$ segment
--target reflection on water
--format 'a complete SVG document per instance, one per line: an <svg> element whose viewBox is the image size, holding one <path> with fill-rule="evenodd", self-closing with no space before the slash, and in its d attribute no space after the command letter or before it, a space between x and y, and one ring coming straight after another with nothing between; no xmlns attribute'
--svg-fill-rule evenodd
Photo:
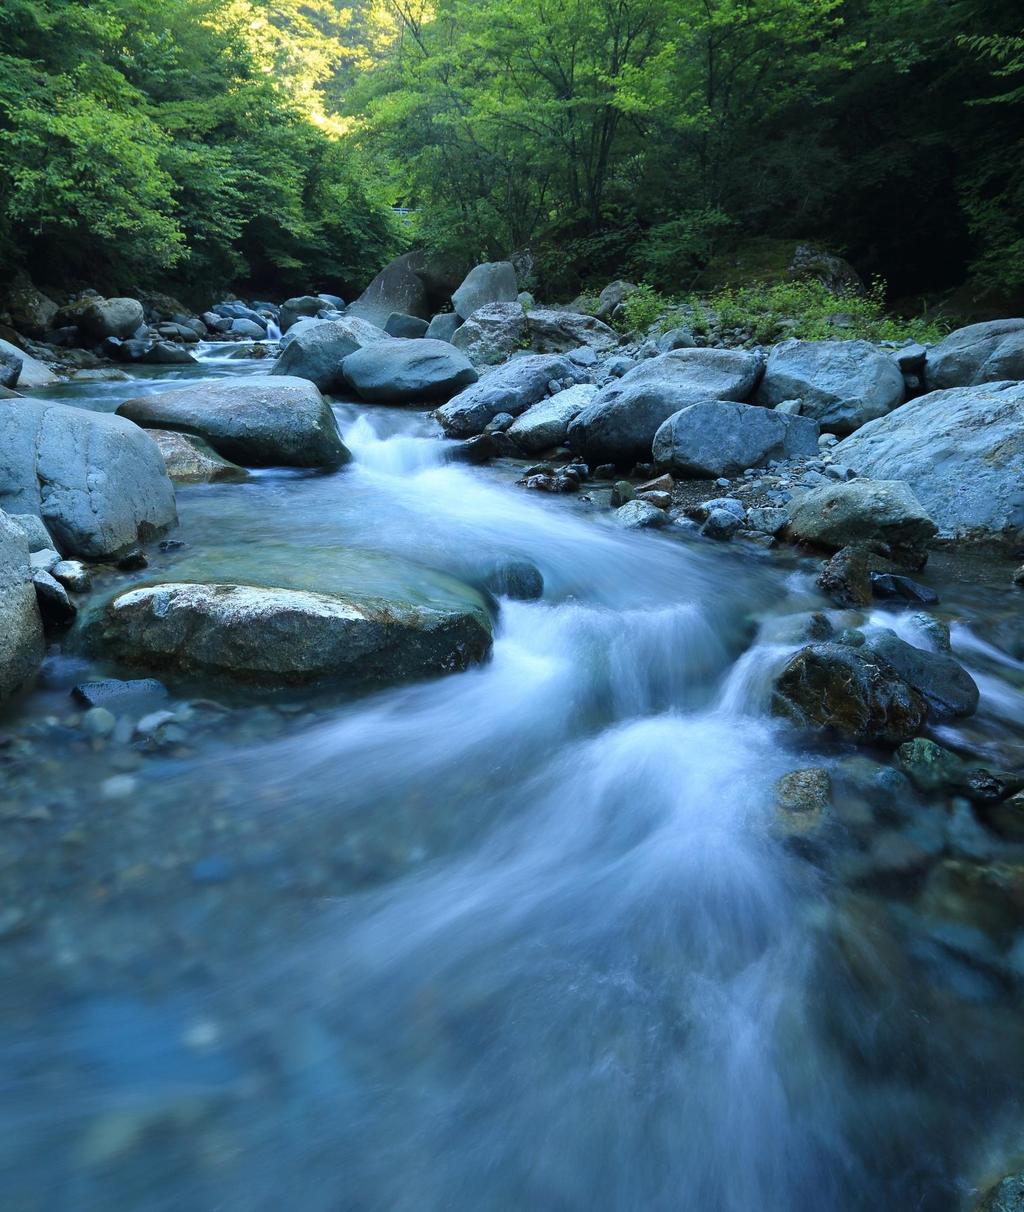
<svg viewBox="0 0 1024 1212"><path fill-rule="evenodd" d="M873 774L814 860L786 848L774 829L773 784L782 773L811 764L851 772L845 752L810 753L766 712L771 672L796 643L778 619L821 607L805 574L681 536L622 533L584 500L539 498L510 486L508 470L449 465L435 424L420 410L338 407L355 463L334 476L265 472L244 483L180 491L183 549L157 558L158 575L234 561L294 563L305 576L336 575L348 549L399 556L474 581L501 559L529 559L544 575L543 601L501 603L493 660L468 673L358 698L255 703L233 714L192 699L178 740L122 772L113 745L61 750L61 698L82 668L51 665L51 686L24 708L40 729L29 775L48 817L0 820L3 886L29 922L0 941L0 1184L17 1212L139 1210L362 1212L433 1209L689 1209L711 1212L957 1208L997 1148L1012 1148L1022 1058L1013 931L993 939L918 913L924 867L909 867L899 888L837 878L828 850L862 859L897 819L936 837L928 862L949 853L942 810ZM984 637L972 604L952 641L983 687L982 712L960 732L1005 758L1020 740L1024 665ZM139 381L64 389L104 409L140 389ZM870 618L924 645L911 611ZM224 361L216 374L265 368Z"/></svg>

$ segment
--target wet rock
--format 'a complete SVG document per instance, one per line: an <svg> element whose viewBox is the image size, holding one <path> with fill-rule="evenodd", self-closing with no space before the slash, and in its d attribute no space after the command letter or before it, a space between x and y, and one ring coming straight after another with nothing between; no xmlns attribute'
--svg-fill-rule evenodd
<svg viewBox="0 0 1024 1212"><path fill-rule="evenodd" d="M743 518L734 512L724 508L714 507L708 511L706 519L701 529L701 533L706 537L716 540L725 541L730 540L743 524Z"/></svg>
<svg viewBox="0 0 1024 1212"><path fill-rule="evenodd" d="M542 597L544 586L543 576L536 566L528 561L518 560L510 560L497 565L484 578L484 587L490 592L500 597L505 597L515 600L534 600Z"/></svg>
<svg viewBox="0 0 1024 1212"><path fill-rule="evenodd" d="M236 318L231 321L230 333L236 336L244 337L253 340L263 340L266 336L266 329L264 325L253 320L245 318Z"/></svg>
<svg viewBox="0 0 1024 1212"><path fill-rule="evenodd" d="M517 301L518 285L514 266L508 261L479 264L473 267L452 295L452 302L455 312L465 321L485 305L497 303L513 303Z"/></svg>
<svg viewBox="0 0 1024 1212"><path fill-rule="evenodd" d="M244 466L336 467L350 460L350 454L342 442L332 410L317 388L306 379L262 375L198 382L175 391L132 399L121 405L117 413L147 427L190 433L206 440L219 455Z"/></svg>
<svg viewBox="0 0 1024 1212"><path fill-rule="evenodd" d="M333 393L342 392L347 387L342 368L345 359L361 349L391 340L384 331L366 320L353 316L346 316L342 319L317 321L294 328L295 335L288 341L270 374L305 379L316 385L322 392Z"/></svg>
<svg viewBox="0 0 1024 1212"><path fill-rule="evenodd" d="M1024 1172L1007 1176L994 1185L974 1206L973 1212L1022 1212L1024 1208Z"/></svg>
<svg viewBox="0 0 1024 1212"><path fill-rule="evenodd" d="M818 431L813 421L743 404L717 400L691 404L670 416L657 430L653 442L654 457L659 466L669 468L678 475L710 478L738 473L747 467L762 466L770 460L802 457L816 452Z"/></svg>
<svg viewBox="0 0 1024 1212"><path fill-rule="evenodd" d="M558 355L527 355L513 360L484 374L478 382L465 389L436 411L435 415L448 437L466 437L480 432L497 415L503 412L518 416L547 395L549 383L553 380L574 384L582 380L584 374L567 359Z"/></svg>
<svg viewBox="0 0 1024 1212"><path fill-rule="evenodd" d="M529 474L516 482L520 486L531 490L557 494L578 492L581 480L576 476L570 475L563 470Z"/></svg>
<svg viewBox="0 0 1024 1212"><path fill-rule="evenodd" d="M141 429L122 417L27 399L0 403L0 505L19 513L31 512L40 516L65 555L103 559L140 540L146 541L176 522L174 493L159 449Z"/></svg>
<svg viewBox="0 0 1024 1212"><path fill-rule="evenodd" d="M148 567L149 562L145 552L137 548L129 551L120 556L116 562L116 567L122 571L139 571Z"/></svg>
<svg viewBox="0 0 1024 1212"><path fill-rule="evenodd" d="M880 599L905 601L911 603L933 605L939 603L939 597L933 590L904 576L889 573L871 572L871 592Z"/></svg>
<svg viewBox="0 0 1024 1212"><path fill-rule="evenodd" d="M67 589L71 592L80 594L89 592L92 585L91 575L85 564L75 560L61 560L49 570L51 575Z"/></svg>
<svg viewBox="0 0 1024 1212"><path fill-rule="evenodd" d="M789 839L806 839L820 829L830 804L832 790L829 772L825 768L813 767L793 771L782 776L776 784L776 829Z"/></svg>
<svg viewBox="0 0 1024 1212"><path fill-rule="evenodd" d="M249 473L243 468L221 457L202 439L193 435L164 430L150 429L149 433L161 451L171 480L176 483L210 483L246 479Z"/></svg>
<svg viewBox="0 0 1024 1212"><path fill-rule="evenodd" d="M861 474L882 480L891 477L907 483L944 538L1018 541L1024 537L1024 428L1020 423L1024 405L1024 383L998 383L933 393L914 399L893 413L865 427L836 447L835 455Z"/></svg>
<svg viewBox="0 0 1024 1212"><path fill-rule="evenodd" d="M970 674L951 657L943 653L924 650L908 644L891 631L882 631L869 637L867 647L891 666L903 680L922 696L927 704L929 719L936 722L972 715L977 709L980 691Z"/></svg>
<svg viewBox="0 0 1024 1212"><path fill-rule="evenodd" d="M87 710L82 716L82 727L90 736L98 738L106 738L113 734L116 726L116 718L112 712L103 707L94 707Z"/></svg>
<svg viewBox="0 0 1024 1212"><path fill-rule="evenodd" d="M841 549L824 564L817 580L818 585L840 608L867 606L872 601L872 588L870 568L871 553L864 546L849 546Z"/></svg>
<svg viewBox="0 0 1024 1212"><path fill-rule="evenodd" d="M792 657L776 680L772 700L773 713L787 718L800 727L816 731L827 731L849 741L898 744L915 735L924 723L927 710L924 699L913 689L878 655L863 648L853 648L833 643L821 643L803 648Z"/></svg>
<svg viewBox="0 0 1024 1212"><path fill-rule="evenodd" d="M1018 843L1024 842L1024 790L997 802L985 805L982 810L987 825L1008 840Z"/></svg>
<svg viewBox="0 0 1024 1212"><path fill-rule="evenodd" d="M634 499L623 505L615 511L615 520L617 524L627 529L661 528L668 525L671 521L670 515L664 510L659 508L648 502Z"/></svg>
<svg viewBox="0 0 1024 1212"><path fill-rule="evenodd" d="M39 570L33 573L32 579L35 590L40 613L46 627L67 627L73 622L77 614L77 608L70 598L65 587L47 572Z"/></svg>
<svg viewBox="0 0 1024 1212"><path fill-rule="evenodd" d="M934 917L966 922L993 935L1004 937L1018 928L1024 914L1024 866L1013 863L977 863L951 858L937 863L929 875L921 903L922 911Z"/></svg>
<svg viewBox="0 0 1024 1212"><path fill-rule="evenodd" d="M343 364L344 377L362 399L374 402L396 403L445 401L480 378L467 358L449 343L422 338L412 339L395 338L386 342L373 343L347 356Z"/></svg>
<svg viewBox="0 0 1024 1212"><path fill-rule="evenodd" d="M561 444L565 441L569 425L590 401L598 390L591 384L577 384L533 405L518 418L511 421L508 431L519 447L527 454L538 454Z"/></svg>
<svg viewBox="0 0 1024 1212"><path fill-rule="evenodd" d="M927 792L950 789L962 785L966 774L966 765L957 755L927 738L920 737L898 746L895 755L896 762L919 790Z"/></svg>
<svg viewBox="0 0 1024 1212"><path fill-rule="evenodd" d="M875 549L890 549L894 555L917 566L924 562L927 547L938 529L906 483L898 481L855 481L825 485L794 498L789 507L790 517L788 532L790 539L833 550L852 545L866 545Z"/></svg>
<svg viewBox="0 0 1024 1212"><path fill-rule="evenodd" d="M884 416L903 402L905 389L902 374L890 358L865 341L817 341L789 340L775 347L771 352L756 398L759 404L772 408L784 401L800 399L802 415L816 420L822 429L841 434L849 433L871 420Z"/></svg>
<svg viewBox="0 0 1024 1212"><path fill-rule="evenodd" d="M610 505L614 508L618 508L633 500L635 496L635 491L633 486L629 481L623 480L619 480L614 483L611 490L610 499Z"/></svg>
<svg viewBox="0 0 1024 1212"><path fill-rule="evenodd" d="M943 341L928 352L925 367L926 384L930 391L973 386L996 381L1019 381L1024 379L1024 318L989 321L971 325L949 334Z"/></svg>
<svg viewBox="0 0 1024 1212"><path fill-rule="evenodd" d="M118 710L124 710L129 704L133 706L167 698L167 690L161 682L152 678L125 680L109 678L79 683L72 691L72 697L80 704L87 707L115 705Z"/></svg>
<svg viewBox="0 0 1024 1212"><path fill-rule="evenodd" d="M0 512L0 700L32 683L43 657L43 630L29 564L28 544L23 532L12 524L5 513Z"/></svg>
<svg viewBox="0 0 1024 1212"><path fill-rule="evenodd" d="M351 594L230 583L212 584L174 582L129 590L112 599L102 616L88 625L84 639L90 650L114 654L125 664L265 688L326 682L383 684L463 669L486 658L491 646L491 626L484 600L467 587L436 577L432 604L407 600L376 600Z"/></svg>

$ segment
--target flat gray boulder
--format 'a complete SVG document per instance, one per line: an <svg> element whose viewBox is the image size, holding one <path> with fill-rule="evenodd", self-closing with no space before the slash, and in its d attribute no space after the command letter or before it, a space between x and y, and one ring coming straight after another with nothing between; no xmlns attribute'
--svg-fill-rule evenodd
<svg viewBox="0 0 1024 1212"><path fill-rule="evenodd" d="M929 390L934 390L973 386L991 382L1024 380L1024 317L974 324L955 331L928 352L925 364L925 381Z"/></svg>
<svg viewBox="0 0 1024 1212"><path fill-rule="evenodd" d="M564 443L569 425L597 393L597 388L590 384L577 384L531 406L505 431L525 453L536 454Z"/></svg>
<svg viewBox="0 0 1024 1212"><path fill-rule="evenodd" d="M834 551L848 546L862 544L875 549L884 546L901 555L923 553L937 532L937 527L906 482L856 479L846 482L822 485L801 495L790 502L788 534L791 539Z"/></svg>
<svg viewBox="0 0 1024 1212"><path fill-rule="evenodd" d="M510 261L479 264L471 269L459 287L453 292L452 299L454 310L465 320L481 307L495 302L513 302L517 299L518 287L515 270Z"/></svg>
<svg viewBox="0 0 1024 1212"><path fill-rule="evenodd" d="M819 426L808 418L730 401L704 401L689 406L669 417L657 430L653 443L653 455L657 465L684 477L711 478L736 474L749 467L763 467L770 459L786 459L817 456Z"/></svg>
<svg viewBox="0 0 1024 1212"><path fill-rule="evenodd" d="M352 457L342 442L331 408L314 384L302 378L269 375L199 382L171 392L134 398L121 405L117 413L145 427L190 433L204 439L222 457L243 466L337 467Z"/></svg>
<svg viewBox="0 0 1024 1212"><path fill-rule="evenodd" d="M22 530L11 522L5 513L0 510L0 701L28 686L34 678L44 655L43 629L29 562L29 544Z"/></svg>
<svg viewBox="0 0 1024 1212"><path fill-rule="evenodd" d="M383 342L374 343L349 355L342 365L346 380L362 399L373 402L434 402L447 400L463 388L477 381L479 376L468 359L449 343L421 338L396 338Z"/></svg>
<svg viewBox="0 0 1024 1212"><path fill-rule="evenodd" d="M233 481L247 478L249 473L243 468L221 457L202 439L190 434L154 429L147 431L159 448L164 459L168 474L174 483L189 484Z"/></svg>
<svg viewBox="0 0 1024 1212"><path fill-rule="evenodd" d="M619 344L618 335L607 324L593 316L579 313L542 309L536 309L526 312L527 331L530 348L539 353L562 353L585 346L600 352L608 351Z"/></svg>
<svg viewBox="0 0 1024 1212"><path fill-rule="evenodd" d="M391 337L412 339L425 337L429 326L426 320L394 311L388 318L384 326L384 331Z"/></svg>
<svg viewBox="0 0 1024 1212"><path fill-rule="evenodd" d="M482 432L485 426L500 413L510 413L514 418L548 395L551 383L557 382L561 388L583 381L584 373L567 358L559 355L526 355L514 359L482 376L478 382L463 390L434 413L448 437L466 438Z"/></svg>
<svg viewBox="0 0 1024 1212"><path fill-rule="evenodd" d="M389 340L388 335L374 324L353 315L336 320L305 319L298 321L292 331L295 335L289 340L271 371L271 375L292 376L308 380L323 392L336 393L345 390L346 384L341 364L349 355L364 347Z"/></svg>
<svg viewBox="0 0 1024 1212"><path fill-rule="evenodd" d="M864 648L884 659L896 672L902 680L920 694L927 704L929 721L938 722L973 715L979 704L979 688L969 673L948 654L917 648L907 643L890 630L884 630L870 636Z"/></svg>
<svg viewBox="0 0 1024 1212"><path fill-rule="evenodd" d="M201 559L175 567L175 580L135 588L114 597L86 624L81 642L91 653L108 654L128 667L264 688L328 682L355 685L389 684L464 669L487 658L492 642L492 620L482 595L453 578L409 562L341 548L312 550L305 561L296 562L291 548L262 547L257 566L243 552L210 550ZM385 596L367 592L367 585L388 586Z"/></svg>
<svg viewBox="0 0 1024 1212"><path fill-rule="evenodd" d="M906 481L945 539L1021 541L1024 537L1024 383L997 383L935 392L910 401L895 412L864 427L833 449L834 458L866 476Z"/></svg>
<svg viewBox="0 0 1024 1212"><path fill-rule="evenodd" d="M764 371L764 360L762 352L712 348L677 348L643 361L624 374L615 387L626 388L636 384L681 388L694 395L709 399L735 400L741 402L749 400Z"/></svg>
<svg viewBox="0 0 1024 1212"><path fill-rule="evenodd" d="M794 399L801 400L801 414L817 421L823 431L847 435L870 421L887 414L904 402L905 390L903 376L893 358L864 341L808 341L793 339L773 348L756 395L756 403L769 407Z"/></svg>
<svg viewBox="0 0 1024 1212"><path fill-rule="evenodd" d="M144 430L125 418L42 401L0 399L0 506L14 513L34 513L42 519L64 555L101 560L157 535L176 522L175 496L160 450Z"/></svg>

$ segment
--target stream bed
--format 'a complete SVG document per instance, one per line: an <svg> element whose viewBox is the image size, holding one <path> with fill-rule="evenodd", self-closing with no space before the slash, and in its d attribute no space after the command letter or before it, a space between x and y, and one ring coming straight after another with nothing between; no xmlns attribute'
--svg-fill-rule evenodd
<svg viewBox="0 0 1024 1212"><path fill-rule="evenodd" d="M53 648L36 692L0 720L0 1204L14 1212L338 1212L689 1210L696 1212L953 1212L1023 1159L1024 931L1023 845L983 829L968 811L916 794L885 754L808 743L767 712L772 674L799 644L797 622L825 606L810 558L711 543L679 527L658 535L617 529L599 484L570 499L530 493L514 485L521 467L450 464L428 410L338 403L336 413L354 462L333 475L263 470L238 483L178 488L180 549L150 548L149 570L107 573L97 593L185 568L215 571L220 551L234 567L345 567L371 578L384 555L473 582L502 560L529 560L545 578L540 601L500 601L492 659L472 671L369 694L293 693L245 700L170 682L171 732L84 738L69 691L86 678L123 672ZM979 715L934 736L1011 769L1024 767L1024 638L1019 597L1004 567L939 553L921 578L938 590L955 652L982 688ZM263 372L266 364L203 346L201 366L32 393L98 410L200 376ZM778 830L774 788L779 776L813 765L834 774L836 822L809 846ZM880 608L855 621L929 643L914 610ZM976 896L964 894L965 869L987 873Z"/></svg>

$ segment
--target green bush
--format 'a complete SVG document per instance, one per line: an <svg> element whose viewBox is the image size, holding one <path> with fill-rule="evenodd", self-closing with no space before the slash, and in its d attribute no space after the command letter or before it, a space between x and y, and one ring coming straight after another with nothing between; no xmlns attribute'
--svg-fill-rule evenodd
<svg viewBox="0 0 1024 1212"><path fill-rule="evenodd" d="M642 284L627 296L622 305L622 317L621 324L624 330L644 333L673 306L672 300L662 294L649 284Z"/></svg>

